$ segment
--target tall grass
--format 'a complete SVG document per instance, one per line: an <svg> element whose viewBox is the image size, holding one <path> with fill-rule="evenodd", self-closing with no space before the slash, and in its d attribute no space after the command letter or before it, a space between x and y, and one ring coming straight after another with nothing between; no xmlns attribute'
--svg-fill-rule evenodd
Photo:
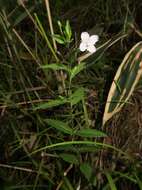
<svg viewBox="0 0 142 190"><path fill-rule="evenodd" d="M72 0L68 1L35 1L19 3L11 1L1 2L0 15L0 32L1 36L0 43L0 74L1 79L0 88L0 115L1 119L0 136L0 184L2 189L57 189L70 190L89 189L124 189L141 189L141 161L130 154L124 151L119 147L113 145L109 135L102 126L102 119L104 106L108 91L114 75L125 54L130 48L134 44L141 39L140 25L137 20L139 12L140 1L122 1L114 3L113 1L76 1ZM80 41L80 34L83 30L98 34L100 38L98 45L98 51L94 54L81 54L78 49Z"/></svg>

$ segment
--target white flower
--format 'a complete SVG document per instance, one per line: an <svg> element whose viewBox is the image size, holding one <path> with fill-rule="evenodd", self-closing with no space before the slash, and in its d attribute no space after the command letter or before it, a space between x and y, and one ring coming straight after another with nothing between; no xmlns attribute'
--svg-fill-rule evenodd
<svg viewBox="0 0 142 190"><path fill-rule="evenodd" d="M84 52L85 51L87 50L88 51L91 53L93 53L97 50L96 49L95 45L98 40L99 40L99 36L97 35L92 35L90 36L88 32L82 32L81 35L81 42L79 47L80 51Z"/></svg>

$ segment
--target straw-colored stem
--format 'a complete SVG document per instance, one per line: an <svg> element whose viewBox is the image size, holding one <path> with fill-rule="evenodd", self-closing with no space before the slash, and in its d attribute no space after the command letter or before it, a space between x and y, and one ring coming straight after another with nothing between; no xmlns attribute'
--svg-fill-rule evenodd
<svg viewBox="0 0 142 190"><path fill-rule="evenodd" d="M47 12L49 25L52 37L53 44L55 51L57 51L57 47L55 39L53 38L54 32L53 26L51 13L50 9L49 0L45 0L45 1Z"/></svg>

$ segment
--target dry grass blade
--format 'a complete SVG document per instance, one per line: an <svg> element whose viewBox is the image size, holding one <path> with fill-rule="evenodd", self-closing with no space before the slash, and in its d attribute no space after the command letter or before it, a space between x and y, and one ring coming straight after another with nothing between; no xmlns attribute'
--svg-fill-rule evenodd
<svg viewBox="0 0 142 190"><path fill-rule="evenodd" d="M51 13L50 8L49 0L45 0L45 1L47 12L49 24L52 37L53 44L55 52L56 50L57 52L57 45L55 39L53 38L54 32L53 26Z"/></svg>

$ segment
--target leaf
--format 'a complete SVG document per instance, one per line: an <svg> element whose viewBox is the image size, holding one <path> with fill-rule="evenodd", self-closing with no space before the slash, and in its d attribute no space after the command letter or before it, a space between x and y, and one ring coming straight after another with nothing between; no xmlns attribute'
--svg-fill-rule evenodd
<svg viewBox="0 0 142 190"><path fill-rule="evenodd" d="M62 64L47 64L42 66L41 67L41 68L46 69L51 69L55 71L58 70L64 70L68 71L68 70L67 66L66 66Z"/></svg>
<svg viewBox="0 0 142 190"><path fill-rule="evenodd" d="M91 166L87 163L84 163L80 165L80 170L87 180L90 181L93 171Z"/></svg>
<svg viewBox="0 0 142 190"><path fill-rule="evenodd" d="M66 99L57 99L55 100L50 100L49 102L41 103L37 106L33 108L33 110L46 109L52 108L57 106L62 105L68 102Z"/></svg>
<svg viewBox="0 0 142 190"><path fill-rule="evenodd" d="M65 190L75 190L72 185L72 182L69 176L68 178L67 175L64 176L63 181L62 188L60 189ZM64 173L65 174L66 174L66 172ZM70 180L69 181L69 179L70 179Z"/></svg>
<svg viewBox="0 0 142 190"><path fill-rule="evenodd" d="M69 98L69 102L73 105L74 105L81 101L84 97L84 88L80 87L82 88L77 89Z"/></svg>
<svg viewBox="0 0 142 190"><path fill-rule="evenodd" d="M69 20L66 21L65 30L66 36L69 41L70 41L72 34L72 33L70 25Z"/></svg>
<svg viewBox="0 0 142 190"><path fill-rule="evenodd" d="M85 63L81 63L79 64L72 69L70 73L70 80L71 82L73 78L85 68Z"/></svg>
<svg viewBox="0 0 142 190"><path fill-rule="evenodd" d="M72 135L73 134L73 130L68 126L68 124L62 121L51 119L45 119L44 121L50 125L52 127L58 130L59 131L63 132L63 133Z"/></svg>
<svg viewBox="0 0 142 190"><path fill-rule="evenodd" d="M78 153L88 153L86 152L90 153L89 152L91 153L100 151L101 148L97 146L91 145L84 145L77 147L70 145L65 145L61 147L56 147L51 150L57 150L62 151L60 150L66 151ZM73 134L74 136L74 133Z"/></svg>
<svg viewBox="0 0 142 190"><path fill-rule="evenodd" d="M106 137L107 136L104 132L94 129L82 129L78 131L74 134L81 136L82 137L92 137L90 138L95 137Z"/></svg>
<svg viewBox="0 0 142 190"><path fill-rule="evenodd" d="M140 42L133 46L132 48L125 56L122 62L117 71L111 86L108 96L105 108L103 119L103 125L115 114L121 110L123 106L127 103L134 90L142 75L142 42Z"/></svg>
<svg viewBox="0 0 142 190"><path fill-rule="evenodd" d="M116 186L111 176L108 172L105 172L106 177L109 183L111 190L117 190Z"/></svg>
<svg viewBox="0 0 142 190"><path fill-rule="evenodd" d="M136 180L140 190L142 190L142 180L137 176L139 175L135 174Z"/></svg>
<svg viewBox="0 0 142 190"><path fill-rule="evenodd" d="M125 180L130 180L130 182L134 183L138 183L137 182L134 177L129 174L129 172L127 173L123 172L125 171L120 172L118 171L114 171L115 177L116 175L120 178L126 179L125 178L127 179Z"/></svg>
<svg viewBox="0 0 142 190"><path fill-rule="evenodd" d="M78 157L73 154L69 154L63 153L58 155L65 161L72 164L77 164L75 165L79 164L79 162L77 158Z"/></svg>
<svg viewBox="0 0 142 190"><path fill-rule="evenodd" d="M58 34L54 34L53 38L60 44L65 44L65 40L62 36Z"/></svg>

